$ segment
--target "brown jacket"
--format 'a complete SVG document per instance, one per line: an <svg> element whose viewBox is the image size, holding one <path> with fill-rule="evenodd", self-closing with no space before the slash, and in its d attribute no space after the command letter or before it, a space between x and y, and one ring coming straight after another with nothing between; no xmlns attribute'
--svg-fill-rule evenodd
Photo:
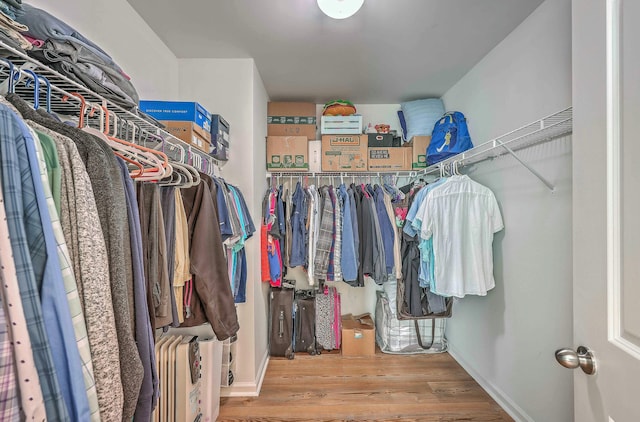
<svg viewBox="0 0 640 422"><path fill-rule="evenodd" d="M191 302L191 311L193 315L185 320L182 326L188 327L198 325L208 321L219 340L224 340L236 334L239 328L235 305L227 270L227 264L224 254L215 201L211 194L210 187L205 181L208 176L202 175L203 179L198 186L182 190L182 196L188 220L191 265L194 287Z"/></svg>

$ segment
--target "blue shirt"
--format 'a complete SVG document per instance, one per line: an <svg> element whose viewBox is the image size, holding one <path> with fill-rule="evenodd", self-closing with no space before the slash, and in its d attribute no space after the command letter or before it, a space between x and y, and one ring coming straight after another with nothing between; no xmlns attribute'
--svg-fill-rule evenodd
<svg viewBox="0 0 640 422"><path fill-rule="evenodd" d="M232 225L231 224L227 205L226 200L226 196L224 192L224 188L221 183L218 179L214 177L212 179L216 185L216 191L218 216L220 228L221 235L223 241L227 239L233 235Z"/></svg>
<svg viewBox="0 0 640 422"><path fill-rule="evenodd" d="M36 190L36 182L41 182L39 173L34 177L27 147L30 142L31 155L35 158L34 140L23 122L5 104L0 104L0 165L2 187L9 231L24 312L36 367L38 372L48 420L65 421L70 420L62 393L53 358L48 332L49 326L45 324L34 264L35 261L39 276L45 275L47 251ZM77 377L84 385L80 364L79 355L76 348L78 371ZM67 306L67 316L70 323L70 313ZM61 278L58 285L64 289ZM83 385L82 393L86 395ZM70 334L73 338L73 328ZM57 256L54 250L53 257ZM40 189L42 196L42 185Z"/></svg>
<svg viewBox="0 0 640 422"><path fill-rule="evenodd" d="M390 274L393 272L394 264L394 241L395 243L394 227L391 222L384 201L384 192L382 187L376 184L375 189L375 195L374 197L376 212L378 218L384 251L385 260L386 274Z"/></svg>
<svg viewBox="0 0 640 422"><path fill-rule="evenodd" d="M358 276L357 252L355 247L354 228L352 220L351 203L349 195L346 187L343 183L339 188L338 193L343 203L344 210L343 221L341 259L342 276L345 281L355 281Z"/></svg>
<svg viewBox="0 0 640 422"><path fill-rule="evenodd" d="M152 412L156 405L159 394L159 381L157 373L155 354L155 343L151 328L149 313L147 307L146 281L144 271L142 237L138 205L134 184L124 160L118 159L125 190L125 196L130 227L130 237L134 286L133 284L135 311L135 335L136 343L144 371L143 380L137 405L134 420L147 421L151 419Z"/></svg>

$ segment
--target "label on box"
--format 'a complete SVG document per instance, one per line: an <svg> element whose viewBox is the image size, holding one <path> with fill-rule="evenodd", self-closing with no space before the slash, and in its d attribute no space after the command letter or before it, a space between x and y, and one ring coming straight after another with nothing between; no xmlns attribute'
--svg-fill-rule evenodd
<svg viewBox="0 0 640 422"><path fill-rule="evenodd" d="M322 137L322 171L367 171L367 144L364 136L356 135L345 136L343 135L327 135Z"/></svg>
<svg viewBox="0 0 640 422"><path fill-rule="evenodd" d="M407 147L381 147L377 148L368 148L368 171L399 171L410 170L412 165L412 149Z"/></svg>
<svg viewBox="0 0 640 422"><path fill-rule="evenodd" d="M369 152L369 158L372 159L388 159L390 158L390 154L388 149L371 149L370 147Z"/></svg>
<svg viewBox="0 0 640 422"><path fill-rule="evenodd" d="M267 124L311 124L316 125L316 116L267 116Z"/></svg>

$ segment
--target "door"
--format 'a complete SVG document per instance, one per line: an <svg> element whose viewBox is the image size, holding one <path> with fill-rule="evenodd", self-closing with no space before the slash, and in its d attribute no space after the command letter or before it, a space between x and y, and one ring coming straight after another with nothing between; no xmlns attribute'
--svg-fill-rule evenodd
<svg viewBox="0 0 640 422"><path fill-rule="evenodd" d="M574 374L575 406L575 421L626 422L640 421L640 165L640 40L640 0L572 0L573 38L573 102L574 112L573 157L574 179L574 330L573 349L583 345L594 352L597 363L597 373L590 376L577 369Z"/></svg>

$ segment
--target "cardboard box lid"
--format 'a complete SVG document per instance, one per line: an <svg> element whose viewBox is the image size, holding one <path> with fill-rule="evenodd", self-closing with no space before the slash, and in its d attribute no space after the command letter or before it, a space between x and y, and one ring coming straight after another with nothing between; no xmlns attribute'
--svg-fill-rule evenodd
<svg viewBox="0 0 640 422"><path fill-rule="evenodd" d="M355 316L351 314L346 314L341 317L342 321L342 329L347 329L374 330L375 326L370 314L368 313Z"/></svg>
<svg viewBox="0 0 640 422"><path fill-rule="evenodd" d="M316 106L314 103L298 102L269 102L268 105L267 116L305 116L309 117L313 116L315 120L316 112Z"/></svg>

